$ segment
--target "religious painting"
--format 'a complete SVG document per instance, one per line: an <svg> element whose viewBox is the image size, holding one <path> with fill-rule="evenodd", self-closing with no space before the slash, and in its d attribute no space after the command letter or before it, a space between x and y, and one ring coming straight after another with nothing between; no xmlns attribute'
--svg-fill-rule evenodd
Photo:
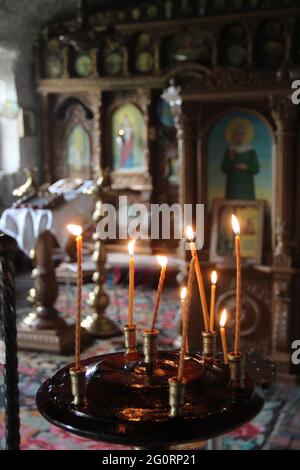
<svg viewBox="0 0 300 470"><path fill-rule="evenodd" d="M134 104L129 103L119 107L113 112L112 119L112 141L113 163L113 167L115 171L129 172L143 172L146 166L145 161L145 136L144 121L142 113Z"/></svg>
<svg viewBox="0 0 300 470"><path fill-rule="evenodd" d="M241 260L247 264L257 264L261 262L263 235L264 207L264 201L260 200L235 200L215 199L213 205L213 213L212 232L210 248L210 262L224 262L230 264L234 264L235 252L235 243L231 220L232 214L236 215L240 223L241 245Z"/></svg>
<svg viewBox="0 0 300 470"><path fill-rule="evenodd" d="M266 201L268 210L270 210L272 199L272 164L273 142L272 134L266 122L256 114L246 111L234 111L223 116L213 125L208 136L207 147L208 189L207 195L209 208L211 209L213 200L217 198L253 200L260 199Z"/></svg>
<svg viewBox="0 0 300 470"><path fill-rule="evenodd" d="M80 125L75 125L70 131L67 138L66 150L67 156L67 169L68 177L74 178L89 179L90 177L90 167L91 151L89 135L87 131Z"/></svg>
<svg viewBox="0 0 300 470"><path fill-rule="evenodd" d="M173 118L169 104L164 100L160 99L158 103L157 108L158 125L157 126L157 140L158 146L157 146L159 154L164 162L164 176L171 186L178 186L178 149L177 134Z"/></svg>

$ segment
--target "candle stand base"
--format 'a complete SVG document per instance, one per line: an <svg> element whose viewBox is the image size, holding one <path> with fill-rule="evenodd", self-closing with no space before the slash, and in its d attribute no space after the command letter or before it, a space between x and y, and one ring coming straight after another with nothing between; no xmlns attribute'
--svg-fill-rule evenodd
<svg viewBox="0 0 300 470"><path fill-rule="evenodd" d="M180 416L182 413L182 408L184 404L185 394L185 380L182 380L180 383L177 379L177 377L173 377L168 380L169 384L169 394L170 416L173 416L171 417Z"/></svg>
<svg viewBox="0 0 300 470"><path fill-rule="evenodd" d="M213 359L215 357L216 351L216 341L217 333L216 331L204 332L203 330L202 334L203 340L203 356L209 359Z"/></svg>
<svg viewBox="0 0 300 470"><path fill-rule="evenodd" d="M153 364L156 358L157 350L157 338L159 333L160 332L156 329L152 330L145 330L143 334L143 342L144 362L149 365Z"/></svg>
<svg viewBox="0 0 300 470"><path fill-rule="evenodd" d="M137 351L136 329L136 325L125 325L124 328L125 349L125 355L130 355L136 353Z"/></svg>
<svg viewBox="0 0 300 470"><path fill-rule="evenodd" d="M229 352L228 355L230 374L231 380L234 387L238 388L243 389L245 385L245 359L244 355L240 353L236 354L233 352Z"/></svg>
<svg viewBox="0 0 300 470"><path fill-rule="evenodd" d="M42 384L36 398L38 409L47 420L65 430L81 436L97 440L153 449L215 438L231 431L252 420L265 404L262 389L256 385L249 373L245 374L244 388L237 393L232 384L228 367L223 364L217 359L209 362L199 354L191 354L185 358L185 386L184 401L181 406L181 414L174 416L170 413L169 379L177 377L179 356L179 351L157 351L155 362L150 375L147 369L142 352L137 352L135 361L128 364L124 352L120 352L98 356L81 361L81 365L86 368L86 402L82 405L74 406L70 373L73 364L64 367ZM181 404L182 390L177 399Z"/></svg>
<svg viewBox="0 0 300 470"><path fill-rule="evenodd" d="M57 327L38 329L31 327L29 322L25 323L24 321L18 325L18 334L17 338L18 342L18 349L23 350L45 352L56 354L62 354L66 355L74 353L75 341L74 343L75 333L75 325L64 325ZM83 347L91 343L91 337L83 327L81 330L81 343Z"/></svg>
<svg viewBox="0 0 300 470"><path fill-rule="evenodd" d="M115 336L121 335L121 331L115 323L103 314L93 313L84 320L83 325L87 332L93 336L99 338L107 338Z"/></svg>
<svg viewBox="0 0 300 470"><path fill-rule="evenodd" d="M86 378L85 376L86 372L85 368L81 368L77 369L74 367L70 369L71 385L71 389L73 397L73 399L72 403L76 406L82 405L84 404L86 400L85 391L85 382Z"/></svg>

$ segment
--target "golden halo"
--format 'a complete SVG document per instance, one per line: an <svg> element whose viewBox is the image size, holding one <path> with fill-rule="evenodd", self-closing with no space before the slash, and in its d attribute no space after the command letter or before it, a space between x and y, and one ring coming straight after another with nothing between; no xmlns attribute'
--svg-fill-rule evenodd
<svg viewBox="0 0 300 470"><path fill-rule="evenodd" d="M233 138L236 131L240 131L240 130L244 131L245 135L245 143L249 145L252 141L254 136L254 131L252 123L247 119L243 118L237 118L230 121L225 131L225 135L226 139L229 144L232 144L234 140Z"/></svg>

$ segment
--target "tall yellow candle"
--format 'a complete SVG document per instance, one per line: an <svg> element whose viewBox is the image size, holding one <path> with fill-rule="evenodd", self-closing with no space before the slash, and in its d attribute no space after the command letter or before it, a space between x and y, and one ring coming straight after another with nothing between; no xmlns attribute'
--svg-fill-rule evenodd
<svg viewBox="0 0 300 470"><path fill-rule="evenodd" d="M211 275L211 289L210 308L210 331L214 331L215 321L215 295L216 291L217 275L216 271L213 271Z"/></svg>
<svg viewBox="0 0 300 470"><path fill-rule="evenodd" d="M207 305L203 279L197 252L196 247L194 240L194 233L192 227L188 226L186 230L186 234L189 241L190 251L191 249L192 256L195 262L195 271L199 290L202 308L204 323L205 332L209 332L209 318Z"/></svg>
<svg viewBox="0 0 300 470"><path fill-rule="evenodd" d="M134 299L134 254L135 240L131 240L128 245L129 259L129 292L128 313L128 326L132 326L133 325L133 321Z"/></svg>
<svg viewBox="0 0 300 470"><path fill-rule="evenodd" d="M180 293L180 300L181 308L182 326L182 337L183 335L184 317L185 313L185 301L187 292L187 288L185 286L181 288ZM188 351L188 343L187 341L186 348Z"/></svg>
<svg viewBox="0 0 300 470"><path fill-rule="evenodd" d="M182 287L180 291L180 298L181 310L182 324L183 326L184 318L185 300L186 298L187 289L186 287Z"/></svg>
<svg viewBox="0 0 300 470"><path fill-rule="evenodd" d="M227 317L227 312L225 308L222 312L220 322L220 329L222 348L223 352L224 362L226 364L228 364L228 355L227 344L225 328L226 321Z"/></svg>
<svg viewBox="0 0 300 470"><path fill-rule="evenodd" d="M76 370L80 369L80 357L81 335L81 320L82 298L82 227L78 225L68 224L67 229L76 237L77 257L77 309L76 313L75 336L75 368Z"/></svg>
<svg viewBox="0 0 300 470"><path fill-rule="evenodd" d="M195 270L195 261L193 257L190 263L186 295L187 295L185 303L184 314L183 330L182 339L182 343L180 356L178 370L177 381L180 382L182 381L184 373L184 360L187 346L188 338L189 317L192 292L193 283Z"/></svg>
<svg viewBox="0 0 300 470"><path fill-rule="evenodd" d="M235 332L234 353L237 354L239 353L240 345L240 339L241 317L241 266L240 243L240 225L238 220L235 215L232 215L232 227L235 234L235 240L236 262L236 317Z"/></svg>
<svg viewBox="0 0 300 470"><path fill-rule="evenodd" d="M155 328L160 301L162 291L165 278L166 269L168 260L169 259L165 256L157 256L157 260L161 267L160 277L156 296L156 301L155 303L153 317L151 330L153 331Z"/></svg>

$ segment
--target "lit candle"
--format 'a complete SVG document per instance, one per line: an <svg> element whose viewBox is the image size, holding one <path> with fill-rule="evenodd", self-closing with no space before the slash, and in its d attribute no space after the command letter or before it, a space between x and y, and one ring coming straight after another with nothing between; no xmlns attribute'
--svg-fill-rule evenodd
<svg viewBox="0 0 300 470"><path fill-rule="evenodd" d="M186 287L182 287L180 291L180 297L181 309L182 323L183 325L184 317L185 299L186 297L187 289Z"/></svg>
<svg viewBox="0 0 300 470"><path fill-rule="evenodd" d="M232 227L235 234L235 240L236 262L236 313L235 334L234 353L237 354L239 353L240 341L240 334L241 312L241 268L240 245L240 225L238 220L235 215L232 215Z"/></svg>
<svg viewBox="0 0 300 470"><path fill-rule="evenodd" d="M216 290L217 276L217 272L215 271L213 271L211 275L211 289L210 308L210 331L214 331L215 313L215 296Z"/></svg>
<svg viewBox="0 0 300 470"><path fill-rule="evenodd" d="M209 332L209 318L207 305L204 286L200 265L194 240L194 233L192 227L188 226L186 230L186 234L189 241L189 245L191 250L192 256L195 261L195 271L199 290L202 308L204 323L205 332Z"/></svg>
<svg viewBox="0 0 300 470"><path fill-rule="evenodd" d="M182 326L182 337L183 335L183 331L184 319L185 301L187 292L187 288L186 287L182 287L180 291L180 298L181 308ZM187 350L188 349L188 345L186 345Z"/></svg>
<svg viewBox="0 0 300 470"><path fill-rule="evenodd" d="M222 346L224 361L225 364L228 364L228 357L227 344L225 328L226 321L227 317L227 312L225 308L222 312L220 322L220 330Z"/></svg>
<svg viewBox="0 0 300 470"><path fill-rule="evenodd" d="M161 267L160 277L157 292L156 299L153 316L152 325L151 330L153 331L155 328L160 301L162 291L165 278L166 268L168 260L169 259L165 256L157 256L157 260Z"/></svg>
<svg viewBox="0 0 300 470"><path fill-rule="evenodd" d="M82 227L78 225L68 224L67 229L76 237L77 255L77 309L75 331L75 368L76 370L80 369L80 354L81 332L81 319L82 297Z"/></svg>
<svg viewBox="0 0 300 470"><path fill-rule="evenodd" d="M181 350L178 369L177 381L180 382L182 381L184 372L184 360L187 346L188 338L189 317L192 292L193 283L195 270L195 261L193 257L190 263L188 279L186 294L187 295L185 305L183 319L183 328L182 341Z"/></svg>
<svg viewBox="0 0 300 470"><path fill-rule="evenodd" d="M128 326L132 326L133 324L133 319L134 297L134 254L135 240L131 240L128 245L129 259L129 294L128 315Z"/></svg>

